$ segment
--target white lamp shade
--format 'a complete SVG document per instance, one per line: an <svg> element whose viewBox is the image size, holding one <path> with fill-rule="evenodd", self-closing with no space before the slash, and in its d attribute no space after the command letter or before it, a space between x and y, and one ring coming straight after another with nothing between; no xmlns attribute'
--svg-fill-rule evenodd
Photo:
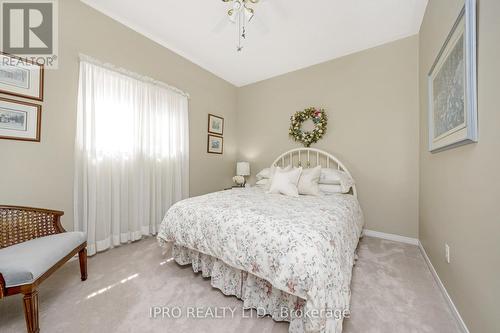
<svg viewBox="0 0 500 333"><path fill-rule="evenodd" d="M250 174L250 166L249 162L238 162L237 165L237 175L240 176L249 176Z"/></svg>

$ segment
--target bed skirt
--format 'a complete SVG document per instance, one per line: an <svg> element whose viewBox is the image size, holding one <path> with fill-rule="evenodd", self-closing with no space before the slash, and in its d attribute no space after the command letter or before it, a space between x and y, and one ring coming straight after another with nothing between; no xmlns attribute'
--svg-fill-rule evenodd
<svg viewBox="0 0 500 333"><path fill-rule="evenodd" d="M228 296L235 296L243 301L243 309L256 309L259 316L270 315L274 321L285 321L290 323L289 329L289 333L305 333L307 315L302 317L301 313L306 302L305 300L296 296L275 288L268 282L247 272L232 267L220 260L211 256L178 245L172 244L172 256L176 262L181 265L187 265L191 264L192 268L195 273L201 273L203 277L211 277L211 286L218 289ZM334 331L338 332L342 330L342 320L331 318L326 321L335 321L327 324L327 327L332 325L335 327Z"/></svg>

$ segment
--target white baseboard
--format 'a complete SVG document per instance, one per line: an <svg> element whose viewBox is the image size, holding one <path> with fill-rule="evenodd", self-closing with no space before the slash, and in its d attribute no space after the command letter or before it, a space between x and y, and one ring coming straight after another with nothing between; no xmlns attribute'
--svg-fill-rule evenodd
<svg viewBox="0 0 500 333"><path fill-rule="evenodd" d="M386 233L375 231L366 229L365 228L363 232L366 236L384 239L399 242L418 246L419 244L419 240L415 238L411 238L409 237Z"/></svg>
<svg viewBox="0 0 500 333"><path fill-rule="evenodd" d="M458 310L454 304L444 285L438 275L427 254L420 241L418 241L418 245L424 259L435 280L445 299L453 315L457 321L459 327L463 333L470 333Z"/></svg>

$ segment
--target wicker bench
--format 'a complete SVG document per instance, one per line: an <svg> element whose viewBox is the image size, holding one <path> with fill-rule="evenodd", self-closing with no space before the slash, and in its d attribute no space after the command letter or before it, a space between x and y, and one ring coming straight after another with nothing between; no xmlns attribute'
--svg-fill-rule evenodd
<svg viewBox="0 0 500 333"><path fill-rule="evenodd" d="M87 266L86 237L84 233L76 232L66 232L61 225L60 218L64 213L57 211L25 207L7 206L0 206L0 298L17 294L24 294L23 300L27 329L28 333L39 333L38 306L38 286L57 269L78 253L80 264L81 280L85 281L87 277Z"/></svg>

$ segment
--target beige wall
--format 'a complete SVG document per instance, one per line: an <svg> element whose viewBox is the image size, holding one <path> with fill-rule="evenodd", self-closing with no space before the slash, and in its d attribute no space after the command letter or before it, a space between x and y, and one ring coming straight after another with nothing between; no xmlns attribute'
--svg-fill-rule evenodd
<svg viewBox="0 0 500 333"><path fill-rule="evenodd" d="M190 93L190 180L191 196L221 189L231 184L230 176L233 172L236 153L235 136L236 88L183 58L94 10L77 0L59 1L60 9L60 51L59 70L46 70L45 93L42 115L41 143L0 140L0 203L43 207L64 210L66 214L63 221L65 227L72 230L73 202L73 161L79 62L77 57L80 52L170 84ZM224 116L226 124L224 156L206 154L208 112Z"/></svg>
<svg viewBox="0 0 500 333"><path fill-rule="evenodd" d="M500 113L498 100L499 96L500 61L500 0L478 0L478 87L479 143L462 147L431 155L427 150L427 101L426 76L463 5L463 0L430 0L420 34L420 118L421 124L420 139L420 238L432 262L471 332L491 333L500 332L500 264L500 204ZM444 245L446 241L451 246L451 264L444 262Z"/></svg>
<svg viewBox="0 0 500 333"><path fill-rule="evenodd" d="M415 238L418 232L418 37L414 36L405 39L277 77L238 89L238 143L239 159L250 161L253 175L263 168L269 166L279 154L300 145L292 141L288 136L289 117L295 112L310 106L325 107L329 116L329 129L324 138L315 147L331 152L343 161L356 179L361 203L364 211L368 228Z"/></svg>

